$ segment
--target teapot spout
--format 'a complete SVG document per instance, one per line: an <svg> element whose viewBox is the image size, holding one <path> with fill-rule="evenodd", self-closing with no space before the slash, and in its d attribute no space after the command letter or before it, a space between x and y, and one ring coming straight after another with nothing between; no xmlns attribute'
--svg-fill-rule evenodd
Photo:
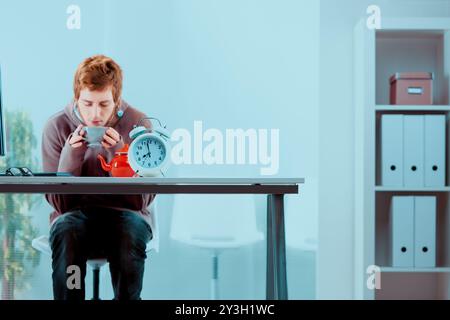
<svg viewBox="0 0 450 320"><path fill-rule="evenodd" d="M108 172L112 170L112 167L109 163L108 165L102 155L99 154L97 157L98 160L99 158L101 165L102 169Z"/></svg>

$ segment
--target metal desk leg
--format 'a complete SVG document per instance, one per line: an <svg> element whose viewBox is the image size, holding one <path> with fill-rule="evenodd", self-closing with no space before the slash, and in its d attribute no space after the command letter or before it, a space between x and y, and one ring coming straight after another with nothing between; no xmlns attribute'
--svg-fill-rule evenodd
<svg viewBox="0 0 450 320"><path fill-rule="evenodd" d="M96 266L93 270L93 296L92 300L100 300L99 295L100 269L100 268Z"/></svg>
<svg viewBox="0 0 450 320"><path fill-rule="evenodd" d="M275 300L275 275L274 254L274 250L273 229L272 224L273 226L272 201L272 196L268 194L267 199L267 236L266 234L267 242L266 249L267 253L266 272L266 300Z"/></svg>
<svg viewBox="0 0 450 320"><path fill-rule="evenodd" d="M267 204L267 257L266 290L266 298L269 300L288 300L286 268L285 232L284 215L284 195L268 195Z"/></svg>

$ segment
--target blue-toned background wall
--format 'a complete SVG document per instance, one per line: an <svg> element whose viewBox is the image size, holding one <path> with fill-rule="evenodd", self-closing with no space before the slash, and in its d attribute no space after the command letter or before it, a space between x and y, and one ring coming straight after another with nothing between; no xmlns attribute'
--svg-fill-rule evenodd
<svg viewBox="0 0 450 320"><path fill-rule="evenodd" d="M255 1L211 1L193 0L143 1L82 0L72 1L0 1L0 60L3 78L4 106L9 110L22 109L31 115L39 144L35 154L40 156L40 138L46 119L59 110L72 98L72 81L75 68L85 57L102 52L116 59L124 71L124 99L152 116L158 117L171 129L186 128L192 131L194 120L202 120L205 128L280 129L280 177L305 177L307 182L300 196L288 196L286 211L288 277L290 298L315 298L317 237L319 74L319 1L273 0ZM207 252L175 242L169 238L173 196L158 196L161 237L161 251L157 254L152 253L147 261L144 287L142 295L143 299L205 299L209 297L210 256ZM262 299L265 295L265 244L263 240L254 245L224 252L220 259L220 297L227 299ZM169 174L176 176L259 176L259 166L226 166L184 165L173 169ZM28 289L17 293L17 299L52 299L50 258L42 257L40 264L35 270ZM52 209L44 202L30 212L41 233L48 233L48 214ZM66 9L73 3L81 8L81 30L68 30ZM256 197L258 230L265 232L265 198ZM102 294L105 299L113 297L108 272L104 268L102 276ZM90 273L87 279L89 296L90 277Z"/></svg>

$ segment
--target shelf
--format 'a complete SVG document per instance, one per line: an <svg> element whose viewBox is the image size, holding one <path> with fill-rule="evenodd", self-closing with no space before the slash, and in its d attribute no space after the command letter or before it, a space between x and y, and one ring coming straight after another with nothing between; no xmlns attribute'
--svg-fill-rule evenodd
<svg viewBox="0 0 450 320"><path fill-rule="evenodd" d="M448 105L376 105L375 110L378 111L410 111L431 112L450 112L450 106Z"/></svg>
<svg viewBox="0 0 450 320"><path fill-rule="evenodd" d="M383 28L374 32L367 29L366 20L361 20L354 30L354 93L355 121L355 156L354 160L355 174L354 232L355 286L354 290L356 299L450 299L450 148L447 128L446 155L446 180L449 184L436 187L407 187L383 186L381 176L381 117L386 114L419 115L445 115L448 129L450 118L450 83L447 78L450 71L450 57L447 53L450 49L450 19L420 18L408 18L392 19L386 18L383 22ZM413 267L405 268L391 267L391 239L390 210L392 196L433 196L437 198L436 219L436 267L428 268ZM433 72L433 105L390 105L390 77L397 72ZM369 265L381 266L382 286L381 290L370 290L367 286L367 269Z"/></svg>
<svg viewBox="0 0 450 320"><path fill-rule="evenodd" d="M444 267L424 268L417 268L411 267L407 268L403 267L402 268L398 267L381 267L381 272L384 273L450 273L450 267Z"/></svg>
<svg viewBox="0 0 450 320"><path fill-rule="evenodd" d="M380 186L376 186L375 189L376 192L450 192L450 187L447 186L443 187L392 187Z"/></svg>

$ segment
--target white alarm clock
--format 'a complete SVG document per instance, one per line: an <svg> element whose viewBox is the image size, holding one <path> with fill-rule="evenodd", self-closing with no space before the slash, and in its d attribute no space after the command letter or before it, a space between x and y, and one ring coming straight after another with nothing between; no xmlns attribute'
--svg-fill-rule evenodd
<svg viewBox="0 0 450 320"><path fill-rule="evenodd" d="M160 121L155 118L147 117L140 120L138 124L130 131L129 136L132 140L128 152L128 160L131 167L138 176L147 177L156 177L162 175L162 177L169 164L170 152L170 135L166 129L162 126ZM140 125L141 122L146 119L153 119L158 121L160 127L155 127L150 129Z"/></svg>

